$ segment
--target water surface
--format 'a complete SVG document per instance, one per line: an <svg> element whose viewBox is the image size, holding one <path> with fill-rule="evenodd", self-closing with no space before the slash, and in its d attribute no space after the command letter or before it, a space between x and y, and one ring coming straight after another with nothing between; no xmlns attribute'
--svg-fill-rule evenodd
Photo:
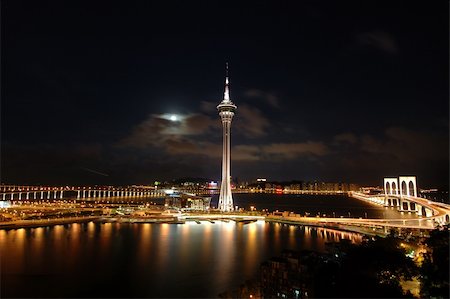
<svg viewBox="0 0 450 299"><path fill-rule="evenodd" d="M200 224L191 221L184 224L101 224L92 222L83 224L59 225L51 227L10 230L0 230L1 272L1 297L215 297L223 291L239 287L245 280L257 277L260 263L272 256L280 255L283 249L301 250L299 249L324 250L325 242L334 241L344 238L357 242L361 240L361 235L319 228L302 227L268 223L261 221L244 225L233 222L222 222L218 221L214 223L204 222Z"/></svg>
<svg viewBox="0 0 450 299"><path fill-rule="evenodd" d="M280 255L283 249L324 251L325 243L345 238L359 243L361 235L327 229L266 223L262 221L245 225L232 222L215 221L215 223L203 222L199 224L190 221L185 224L144 224L90 223L10 230L0 230L1 297L216 297L219 293L236 288L246 280L257 277L261 262L271 257ZM414 215L372 205L368 203L342 195L287 195L265 194L233 194L235 204L241 207L285 211L291 211L302 214L334 216L380 218L408 218ZM141 198L139 202L152 201L163 203L163 199ZM217 196L213 196L212 204L217 206Z"/></svg>

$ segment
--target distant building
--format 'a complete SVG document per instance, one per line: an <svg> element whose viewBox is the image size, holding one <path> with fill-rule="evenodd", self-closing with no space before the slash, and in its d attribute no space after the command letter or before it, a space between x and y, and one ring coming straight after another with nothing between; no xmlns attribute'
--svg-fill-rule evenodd
<svg viewBox="0 0 450 299"><path fill-rule="evenodd" d="M265 183L264 186L264 190L267 192L273 192L274 190L275 185L274 187L273 185L269 183Z"/></svg>
<svg viewBox="0 0 450 299"><path fill-rule="evenodd" d="M211 197L207 197L197 196L193 194L181 193L174 193L169 195L165 199L165 206L170 209L187 210L204 211L209 210L211 201Z"/></svg>
<svg viewBox="0 0 450 299"><path fill-rule="evenodd" d="M376 195L384 193L383 188L377 187L362 187L361 189L363 193L370 195Z"/></svg>
<svg viewBox="0 0 450 299"><path fill-rule="evenodd" d="M296 191L300 191L301 189L301 184L291 184L290 186L290 190Z"/></svg>
<svg viewBox="0 0 450 299"><path fill-rule="evenodd" d="M261 290L263 298L308 298L313 297L313 273L311 265L314 265L317 258L313 252L304 251L299 252L284 250L281 257L274 257L265 262L261 266Z"/></svg>
<svg viewBox="0 0 450 299"><path fill-rule="evenodd" d="M360 191L360 187L356 184L349 184L349 188L350 190L348 191Z"/></svg>

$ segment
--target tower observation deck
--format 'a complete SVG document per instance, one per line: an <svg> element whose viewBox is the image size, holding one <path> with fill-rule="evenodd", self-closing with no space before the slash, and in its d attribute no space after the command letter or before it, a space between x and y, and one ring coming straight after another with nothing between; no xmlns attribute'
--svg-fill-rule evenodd
<svg viewBox="0 0 450 299"><path fill-rule="evenodd" d="M223 144L222 167L222 177L220 193L219 200L218 209L224 212L233 211L234 207L233 204L233 200L231 190L231 182L230 159L230 146L231 124L235 111L237 107L230 99L229 85L228 66L228 62L226 65L226 72L224 93L224 97L221 103L217 107L222 122L223 128Z"/></svg>

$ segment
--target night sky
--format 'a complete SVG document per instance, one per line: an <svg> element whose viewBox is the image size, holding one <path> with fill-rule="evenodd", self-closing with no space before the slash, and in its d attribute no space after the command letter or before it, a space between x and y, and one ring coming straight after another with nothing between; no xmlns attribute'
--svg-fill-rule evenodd
<svg viewBox="0 0 450 299"><path fill-rule="evenodd" d="M237 4L229 2L158 1L31 1L3 0L2 5L1 183L70 185L83 184L145 184L182 177L202 177L219 180L221 173L221 123L215 106L222 100L225 62L230 64L231 99L238 107L232 126L232 176L242 181L265 177L270 180L310 180L354 182L364 185L381 185L384 176L417 175L419 187L448 187L449 139L448 1L256 1Z"/></svg>

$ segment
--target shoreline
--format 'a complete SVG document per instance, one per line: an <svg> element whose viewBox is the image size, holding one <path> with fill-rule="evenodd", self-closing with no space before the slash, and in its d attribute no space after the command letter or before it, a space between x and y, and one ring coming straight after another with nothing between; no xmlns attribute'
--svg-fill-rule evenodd
<svg viewBox="0 0 450 299"><path fill-rule="evenodd" d="M77 217L61 218L55 219L33 220L27 220L9 221L4 223L0 222L0 230L5 230L25 228L31 228L51 226L58 225L70 224L75 223L82 223L89 222L97 220L102 217L98 216L88 216L84 217Z"/></svg>
<svg viewBox="0 0 450 299"><path fill-rule="evenodd" d="M260 220L270 223L276 223L303 226L318 227L332 229L340 231L375 236L385 236L385 234L374 231L373 232L350 227L344 227L341 225L325 225L322 223L306 223L288 220L278 219L267 217L256 219L249 219L253 216L245 216L248 219L241 218L242 219L235 218L231 219L227 218L211 217L211 219L207 218L198 218L192 217L191 219L179 220L175 217L169 217L149 218L145 219L141 218L122 218L98 216L89 216L85 217L75 217L54 219L36 220L27 220L13 221L5 223L0 223L0 230L9 230L27 228L49 227L51 226L90 222L103 223L146 224L185 224L186 221L197 222L199 225L199 221L206 221L213 224L216 221L231 221L238 223L246 224Z"/></svg>
<svg viewBox="0 0 450 299"><path fill-rule="evenodd" d="M245 225L257 221L264 221L270 223L277 223L290 225L316 227L331 229L346 232L358 233L363 235L384 237L389 233L387 228L382 229L376 226L372 227L366 227L361 224L351 222L347 223L338 223L330 221L319 221L315 222L309 217L304 218L300 217L295 219L288 217L252 215L243 215L235 214L231 215L221 214L208 214L186 215L181 216L168 214L170 215L160 215L157 217L122 217L100 216L70 217L53 219L31 220L20 220L16 221L0 222L0 230L6 230L26 228L48 227L50 226L92 222L101 223L151 224L184 224L187 222L195 222L199 225L201 221L213 223L217 221L222 222L227 222L231 221ZM431 229L426 227L421 228L422 229Z"/></svg>
<svg viewBox="0 0 450 299"><path fill-rule="evenodd" d="M328 224L321 223L305 222L295 221L284 219L265 218L265 221L271 223L287 224L290 225L305 226L316 227L341 231L344 232L357 233L362 235L375 236L385 237L387 234L383 232L379 232L370 230L364 230L360 227L352 227L336 224L326 223Z"/></svg>

